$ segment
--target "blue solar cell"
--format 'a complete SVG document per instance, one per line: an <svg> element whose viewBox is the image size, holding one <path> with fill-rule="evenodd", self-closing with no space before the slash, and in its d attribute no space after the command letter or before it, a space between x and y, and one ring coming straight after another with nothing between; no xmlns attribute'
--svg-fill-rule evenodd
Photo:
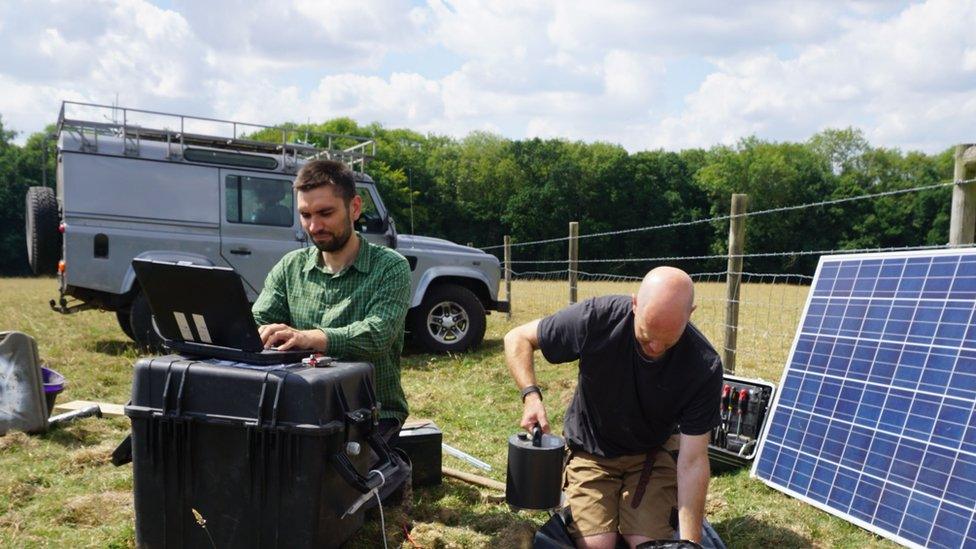
<svg viewBox="0 0 976 549"><path fill-rule="evenodd" d="M954 459L954 452L936 447L929 447L922 461L915 485L915 489L936 497L941 498L944 494L947 483Z"/></svg>
<svg viewBox="0 0 976 549"><path fill-rule="evenodd" d="M950 381L952 375L950 370L942 370L935 368L929 363L927 367L922 370L922 375L918 385L918 390L935 392L939 393L943 392Z"/></svg>
<svg viewBox="0 0 976 549"><path fill-rule="evenodd" d="M882 267L878 278L886 279L898 279L902 278L902 273L904 269L905 261L903 258L890 258L882 261Z"/></svg>
<svg viewBox="0 0 976 549"><path fill-rule="evenodd" d="M929 543L931 547L956 548L962 546L965 533L969 521L968 517L951 508L940 509L934 521Z"/></svg>
<svg viewBox="0 0 976 549"><path fill-rule="evenodd" d="M863 380L867 379L877 353L877 344L869 342L862 342L854 348L847 375L847 379Z"/></svg>
<svg viewBox="0 0 976 549"><path fill-rule="evenodd" d="M900 387L916 388L917 384L921 377L923 365L926 357L925 353L911 348L906 348L900 355L896 364L893 379L893 383Z"/></svg>
<svg viewBox="0 0 976 549"><path fill-rule="evenodd" d="M878 508L876 510L874 519L877 524L883 525L892 531L897 532L904 516L904 512L909 500L910 493L906 488L890 483L886 483L882 491Z"/></svg>
<svg viewBox="0 0 976 549"><path fill-rule="evenodd" d="M829 379L824 379L821 386L816 400L814 406L814 412L826 415L831 415L837 405L841 386L840 381Z"/></svg>
<svg viewBox="0 0 976 549"><path fill-rule="evenodd" d="M898 532L907 539L923 545L927 540L938 509L938 501L923 494L916 493L911 496L908 506L904 513Z"/></svg>
<svg viewBox="0 0 976 549"><path fill-rule="evenodd" d="M969 299L976 298L976 277L972 276L966 276L968 277L956 278L954 279L950 288L949 297L955 299Z"/></svg>
<svg viewBox="0 0 976 549"><path fill-rule="evenodd" d="M830 462L835 463L841 460L844 447L846 443L849 429L846 425L843 425L839 422L832 422L826 432L822 450L821 457L828 459Z"/></svg>
<svg viewBox="0 0 976 549"><path fill-rule="evenodd" d="M808 494L812 497L820 501L826 501L833 485L837 472L837 468L827 463L819 462L814 470Z"/></svg>
<svg viewBox="0 0 976 549"><path fill-rule="evenodd" d="M897 290L899 278L882 278L877 281L872 297L881 298L893 298Z"/></svg>
<svg viewBox="0 0 976 549"><path fill-rule="evenodd" d="M846 370L850 362L850 358L855 346L852 342L843 340L836 340L826 366L825 374L834 374Z"/></svg>
<svg viewBox="0 0 976 549"><path fill-rule="evenodd" d="M836 408L834 411L833 416L844 421L853 421L855 417L857 406L863 393L863 384L845 381L839 395Z"/></svg>
<svg viewBox="0 0 976 549"><path fill-rule="evenodd" d="M976 359L960 355L952 374L949 378L949 384L946 393L950 396L969 399L976 399Z"/></svg>
<svg viewBox="0 0 976 549"><path fill-rule="evenodd" d="M854 280L855 279L841 276L835 280L830 294L833 297L845 297L849 296L853 286Z"/></svg>
<svg viewBox="0 0 976 549"><path fill-rule="evenodd" d="M892 464L887 476L888 480L894 480L905 485L912 485L917 477L922 458L924 455L924 445L921 443L916 443L909 440L902 440L896 450L892 460Z"/></svg>
<svg viewBox="0 0 976 549"><path fill-rule="evenodd" d="M848 508L852 503L858 479L857 476L842 468L838 468L830 491L828 495L828 501L831 506L838 508Z"/></svg>
<svg viewBox="0 0 976 549"><path fill-rule="evenodd" d="M842 336L851 337L856 337L860 334L862 325L864 321L867 308L867 304L863 303L850 303L844 312L838 333Z"/></svg>
<svg viewBox="0 0 976 549"><path fill-rule="evenodd" d="M946 301L945 307L940 318L938 328L933 343L934 345L957 346L963 342L973 310L971 301L970 303L954 300Z"/></svg>
<svg viewBox="0 0 976 549"><path fill-rule="evenodd" d="M875 515L881 495L882 489L882 482L876 480L865 475L862 475L856 489L855 496L849 511L851 515L864 521L871 522Z"/></svg>
<svg viewBox="0 0 976 549"><path fill-rule="evenodd" d="M918 278L902 278L899 282L895 297L901 299L916 299L920 297L923 284L923 280Z"/></svg>
<svg viewBox="0 0 976 549"><path fill-rule="evenodd" d="M938 444L954 448L958 447L961 441L971 414L970 401L950 398L946 398L939 410L933 428L930 441L934 444Z"/></svg>
<svg viewBox="0 0 976 549"><path fill-rule="evenodd" d="M805 500L908 545L939 547L976 546L976 318L976 249L822 258L806 309L752 473L774 486L802 496Z"/></svg>
<svg viewBox="0 0 976 549"><path fill-rule="evenodd" d="M873 439L873 434L864 428L856 427L851 430L845 447L843 451L843 456L840 462L843 466L854 469L860 469L866 458Z"/></svg>
<svg viewBox="0 0 976 549"><path fill-rule="evenodd" d="M946 486L945 497L947 501L971 508L976 504L976 458L967 453L960 453L952 469Z"/></svg>

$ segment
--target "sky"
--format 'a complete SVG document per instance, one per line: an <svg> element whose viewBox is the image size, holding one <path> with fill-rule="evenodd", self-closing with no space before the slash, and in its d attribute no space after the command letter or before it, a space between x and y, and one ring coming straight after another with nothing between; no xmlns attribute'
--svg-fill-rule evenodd
<svg viewBox="0 0 976 549"><path fill-rule="evenodd" d="M473 131L488 131L515 139L538 137L619 143L631 151L661 148L671 150L735 143L747 135L775 141L803 141L824 128L859 127L872 145L933 153L976 138L976 0L908 2L892 0L742 1L398 0L164 0L24 1L0 0L0 115L6 128L20 131L19 140L55 121L63 99L137 108L267 124L313 121L348 116L359 122L462 137Z"/></svg>

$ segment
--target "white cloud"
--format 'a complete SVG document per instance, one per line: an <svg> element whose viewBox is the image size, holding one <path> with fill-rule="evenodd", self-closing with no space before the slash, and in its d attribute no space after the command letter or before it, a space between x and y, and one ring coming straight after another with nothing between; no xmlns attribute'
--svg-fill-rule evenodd
<svg viewBox="0 0 976 549"><path fill-rule="evenodd" d="M123 105L269 123L348 116L357 120L461 136L475 129L492 129L514 138L539 136L620 142L629 148L708 146L754 134L764 138L802 140L824 127L860 126L874 144L935 151L972 138L969 122L976 113L976 38L969 27L976 18L976 1L931 0L921 4L876 0L823 2L756 0L725 4L695 0L680 3L562 0L525 3L517 0L429 0L421 7L403 0L269 1L222 0L176 3L175 9L161 9L144 0L92 0L86 3L52 1L0 3L0 93L0 109L5 125L30 133L53 121L61 98L111 103L117 92ZM685 60L701 68L689 72L676 65Z"/></svg>
<svg viewBox="0 0 976 549"><path fill-rule="evenodd" d="M423 43L417 18L407 2L400 0L333 0L326 2L311 0L295 0L291 2L239 0L216 0L207 2L187 1L179 3L180 11L198 36L211 50L218 64L227 63L236 71L248 71L248 62L253 62L265 73L270 70L300 67L305 69L340 65L347 69L364 69L374 66L391 50L408 50Z"/></svg>
<svg viewBox="0 0 976 549"><path fill-rule="evenodd" d="M801 49L797 57L785 60L768 53L715 61L721 70L708 76L695 93L687 97L687 106L681 113L661 120L657 135L647 141L647 145L673 147L733 141L751 133L775 139L803 139L819 129L852 125L863 127L872 143L940 151L957 141L973 139L969 122L973 117L971 97L976 86L976 68L966 68L967 52L976 45L970 26L976 18L974 4L936 0L909 8L884 22L864 22L833 39Z"/></svg>

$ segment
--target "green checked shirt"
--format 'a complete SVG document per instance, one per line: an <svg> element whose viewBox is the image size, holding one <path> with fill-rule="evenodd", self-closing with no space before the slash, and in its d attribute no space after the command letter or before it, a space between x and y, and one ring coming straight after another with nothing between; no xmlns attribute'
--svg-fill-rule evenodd
<svg viewBox="0 0 976 549"><path fill-rule="evenodd" d="M375 369L377 398L381 403L380 418L396 418L402 423L409 412L400 379L400 355L404 339L404 322L410 299L410 270L405 258L393 250L372 244L357 234L360 241L360 250L354 262L336 274L327 271L318 248L310 247L289 252L272 269L266 279L263 290L251 309L257 324L283 323L300 330L321 329L328 338L327 354L340 360L372 362Z"/></svg>

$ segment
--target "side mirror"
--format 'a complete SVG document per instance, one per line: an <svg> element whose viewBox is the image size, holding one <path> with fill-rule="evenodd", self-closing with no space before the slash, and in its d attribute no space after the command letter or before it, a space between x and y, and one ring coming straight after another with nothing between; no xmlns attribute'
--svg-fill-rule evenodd
<svg viewBox="0 0 976 549"><path fill-rule="evenodd" d="M387 223L384 219L377 217L371 217L365 219L365 229L367 232L379 234L385 233L387 230Z"/></svg>
<svg viewBox="0 0 976 549"><path fill-rule="evenodd" d="M397 245L397 234L395 226L395 221L391 216L387 216L386 223L387 227L385 232L387 237L388 247L392 249L396 249Z"/></svg>

